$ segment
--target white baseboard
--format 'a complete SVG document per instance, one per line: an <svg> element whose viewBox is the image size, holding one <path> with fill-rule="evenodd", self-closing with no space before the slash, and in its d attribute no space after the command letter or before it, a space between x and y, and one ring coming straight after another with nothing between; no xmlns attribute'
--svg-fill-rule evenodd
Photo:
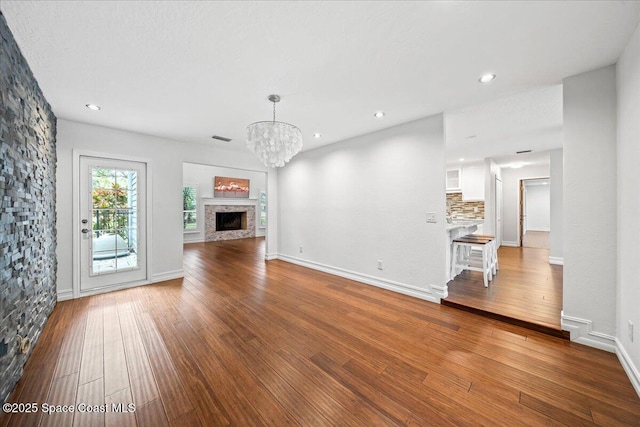
<svg viewBox="0 0 640 427"><path fill-rule="evenodd" d="M268 260L273 260L278 259L278 254L265 254L265 260L270 261Z"/></svg>
<svg viewBox="0 0 640 427"><path fill-rule="evenodd" d="M563 310L561 313L561 329L570 332L570 340L589 346L610 352L615 353L617 348L616 343L616 337L598 332L592 330L592 321L590 320L565 315Z"/></svg>
<svg viewBox="0 0 640 427"><path fill-rule="evenodd" d="M73 299L73 290L69 289L67 290L58 290L57 293L57 301L62 301L69 300Z"/></svg>
<svg viewBox="0 0 640 427"><path fill-rule="evenodd" d="M514 247L518 247L520 246L518 242L510 241L505 241L503 240L501 244L503 246Z"/></svg>
<svg viewBox="0 0 640 427"><path fill-rule="evenodd" d="M182 278L184 277L184 271L181 269L177 270L176 270L155 274L152 277L152 281L150 282L155 283L165 281Z"/></svg>
<svg viewBox="0 0 640 427"><path fill-rule="evenodd" d="M421 288L411 285L384 279L327 265L282 254L278 254L278 259L298 265L341 277L393 291L425 300L436 303L440 303L440 299L448 296L447 285L441 286L429 285L427 289Z"/></svg>
<svg viewBox="0 0 640 427"><path fill-rule="evenodd" d="M616 354L619 360L631 382L638 396L640 396L640 372L634 364L632 360L620 341L616 337Z"/></svg>
<svg viewBox="0 0 640 427"><path fill-rule="evenodd" d="M72 290L63 290L57 292L57 301L62 301L109 292L147 285L159 282L176 279L184 277L184 272L181 268L180 270L169 271L153 275L151 281L146 280L121 284L100 288L93 289L89 291L79 293L75 298Z"/></svg>
<svg viewBox="0 0 640 427"><path fill-rule="evenodd" d="M203 243L206 241L202 238L198 239L195 239L191 240L183 239L183 244L196 243Z"/></svg>
<svg viewBox="0 0 640 427"><path fill-rule="evenodd" d="M549 260L549 264L558 265L564 265L564 258L562 257L551 257L550 255Z"/></svg>

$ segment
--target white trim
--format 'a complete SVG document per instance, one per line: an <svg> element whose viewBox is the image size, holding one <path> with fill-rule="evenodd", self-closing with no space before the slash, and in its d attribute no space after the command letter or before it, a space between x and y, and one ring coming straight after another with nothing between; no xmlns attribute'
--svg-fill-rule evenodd
<svg viewBox="0 0 640 427"><path fill-rule="evenodd" d="M549 264L558 265L564 265L564 258L562 257L551 257L550 255L549 260Z"/></svg>
<svg viewBox="0 0 640 427"><path fill-rule="evenodd" d="M97 288L82 292L76 295L74 291L73 299L78 298L100 294L121 290L132 288L140 286L153 284L149 281L145 280L143 281L138 281L132 282Z"/></svg>
<svg viewBox="0 0 640 427"><path fill-rule="evenodd" d="M270 260L274 260L279 258L278 255L279 254L265 254L265 260L269 261Z"/></svg>
<svg viewBox="0 0 640 427"><path fill-rule="evenodd" d="M203 197L201 198L203 205L246 205L247 201L251 201L256 202L259 198L221 198ZM252 206L256 206L253 203Z"/></svg>
<svg viewBox="0 0 640 427"><path fill-rule="evenodd" d="M81 275L80 268L80 228L75 225L80 223L80 202L79 198L80 186L80 159L82 156L118 160L136 162L145 164L146 174L146 268L146 279L138 284L147 284L151 283L148 279L152 277L151 264L152 266L152 243L153 217L152 213L153 203L152 166L152 162L150 158L142 158L133 156L117 155L89 150L84 150L72 149L73 158L72 171L72 219L73 223L72 230L72 261L73 265L72 274L72 286L73 298L104 292L104 289L97 289L97 292L90 292L88 293L80 291L80 279ZM121 285L117 285L110 287L108 291L127 288L134 286L130 284Z"/></svg>
<svg viewBox="0 0 640 427"><path fill-rule="evenodd" d="M519 243L515 241L507 241L503 240L501 243L502 246L515 247L520 247Z"/></svg>
<svg viewBox="0 0 640 427"><path fill-rule="evenodd" d="M57 293L57 301L64 301L73 299L73 291L74 290L71 289L67 290L58 290Z"/></svg>
<svg viewBox="0 0 640 427"><path fill-rule="evenodd" d="M447 297L448 293L446 283L444 286L428 285L427 289L421 288L411 285L384 279L344 269L310 261L282 254L278 254L278 259L312 269L322 271L326 273L393 291L439 304L441 299Z"/></svg>
<svg viewBox="0 0 640 427"><path fill-rule="evenodd" d="M189 240L183 238L183 244L194 243L203 243L205 242L203 238L193 239L194 240L189 239Z"/></svg>
<svg viewBox="0 0 640 427"><path fill-rule="evenodd" d="M139 286L147 285L159 282L182 278L184 277L184 272L181 268L180 270L176 270L153 275L153 280L149 281L147 280L121 284L117 284L112 286L93 289L88 291L82 292L77 295L74 294L73 290L63 290L57 292L57 301L63 301L93 295L131 288Z"/></svg>
<svg viewBox="0 0 640 427"><path fill-rule="evenodd" d="M177 270L176 270L155 274L152 277L152 283L155 283L165 281L182 278L184 277L184 271L181 269Z"/></svg>
<svg viewBox="0 0 640 427"><path fill-rule="evenodd" d="M640 372L635 365L620 341L616 337L616 354L622 366L630 380L637 394L640 396Z"/></svg>
<svg viewBox="0 0 640 427"><path fill-rule="evenodd" d="M611 352L616 352L616 338L610 335L594 331L592 328L592 321L590 320L565 315L563 310L561 313L561 329L570 332L571 341L573 341L592 347Z"/></svg>

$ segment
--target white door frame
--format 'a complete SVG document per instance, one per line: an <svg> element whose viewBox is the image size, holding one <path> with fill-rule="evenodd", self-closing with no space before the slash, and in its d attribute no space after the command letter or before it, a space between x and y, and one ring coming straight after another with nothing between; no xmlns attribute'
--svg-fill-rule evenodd
<svg viewBox="0 0 640 427"><path fill-rule="evenodd" d="M121 289L133 287L152 283L152 273L151 269L152 261L152 189L152 168L151 159L100 152L73 149L72 194L72 236L73 240L72 249L72 278L73 298L75 298ZM146 166L146 235L146 252L147 258L146 275L146 279L142 281L128 283L111 287L106 290L104 288L83 292L80 289L80 279L81 275L80 268L81 264L80 259L81 253L80 248L80 244L82 236L81 232L80 179L80 157L83 156L144 163Z"/></svg>

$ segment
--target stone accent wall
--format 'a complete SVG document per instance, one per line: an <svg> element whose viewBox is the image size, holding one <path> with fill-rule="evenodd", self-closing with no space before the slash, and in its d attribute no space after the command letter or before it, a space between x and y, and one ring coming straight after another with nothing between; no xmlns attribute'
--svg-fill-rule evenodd
<svg viewBox="0 0 640 427"><path fill-rule="evenodd" d="M32 350L56 301L56 215L55 208L56 188L56 118L41 91L7 25L4 16L0 14L0 280L0 400L6 401L23 372L23 367L32 351L21 354L17 335L30 339Z"/></svg>
<svg viewBox="0 0 640 427"><path fill-rule="evenodd" d="M462 200L462 193L458 192L454 193L447 193L446 196L447 216L466 219L484 219L484 201L466 202ZM474 211L477 207L477 212Z"/></svg>
<svg viewBox="0 0 640 427"><path fill-rule="evenodd" d="M254 205L205 205L205 242L248 238L252 238L256 236L256 210ZM216 231L216 212L246 212L246 219L247 225L246 229L238 230Z"/></svg>

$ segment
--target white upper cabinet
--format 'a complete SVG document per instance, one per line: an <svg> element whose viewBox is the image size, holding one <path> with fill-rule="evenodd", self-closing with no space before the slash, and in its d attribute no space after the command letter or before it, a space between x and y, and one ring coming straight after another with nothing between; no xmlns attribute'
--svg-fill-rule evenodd
<svg viewBox="0 0 640 427"><path fill-rule="evenodd" d="M477 164L475 165L464 165L461 170L460 185L462 192L462 197L463 201L484 201L485 195L485 177L484 164Z"/></svg>
<svg viewBox="0 0 640 427"><path fill-rule="evenodd" d="M446 192L457 192L461 191L460 178L460 169L451 169L446 171Z"/></svg>

